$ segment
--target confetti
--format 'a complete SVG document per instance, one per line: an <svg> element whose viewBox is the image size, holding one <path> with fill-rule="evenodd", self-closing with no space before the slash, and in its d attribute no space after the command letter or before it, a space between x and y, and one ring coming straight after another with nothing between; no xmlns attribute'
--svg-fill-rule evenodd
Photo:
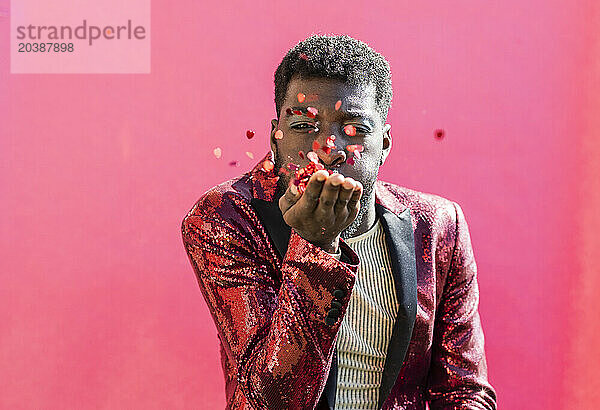
<svg viewBox="0 0 600 410"><path fill-rule="evenodd" d="M354 163L354 158L351 157L347 159L347 163L351 165L354 165L355 161Z"/></svg>
<svg viewBox="0 0 600 410"><path fill-rule="evenodd" d="M247 130L246 133L246 135L248 139L252 139L254 137L255 133L253 130Z"/></svg>
<svg viewBox="0 0 600 410"><path fill-rule="evenodd" d="M214 149L213 152L216 158L221 158L222 152L221 148L218 147Z"/></svg>
<svg viewBox="0 0 600 410"><path fill-rule="evenodd" d="M356 128L352 125L349 124L344 127L344 132L349 136L355 136L356 134Z"/></svg>
<svg viewBox="0 0 600 410"><path fill-rule="evenodd" d="M305 94L301 93L299 93L298 92L297 97L299 103L303 103L306 97Z"/></svg>
<svg viewBox="0 0 600 410"><path fill-rule="evenodd" d="M268 159L264 161L262 165L263 170L269 172L274 168L274 164Z"/></svg>
<svg viewBox="0 0 600 410"><path fill-rule="evenodd" d="M307 110L307 116L310 118L315 118L318 113L318 109L317 109L313 107L308 107Z"/></svg>
<svg viewBox="0 0 600 410"><path fill-rule="evenodd" d="M230 161L229 164L231 166L239 166L239 162L236 160L232 161Z"/></svg>
<svg viewBox="0 0 600 410"><path fill-rule="evenodd" d="M305 190L307 185L310 178L313 173L319 170L324 169L324 165L320 163L311 162L305 167L297 170L294 175L293 183L298 187L298 191L302 194ZM327 170L329 175L333 174L333 170Z"/></svg>
<svg viewBox="0 0 600 410"><path fill-rule="evenodd" d="M282 130L279 129L275 132L274 137L276 139L282 139L284 135Z"/></svg>
<svg viewBox="0 0 600 410"><path fill-rule="evenodd" d="M313 141L312 145L312 149L315 151L317 151L320 147L320 145L317 140Z"/></svg>
<svg viewBox="0 0 600 410"><path fill-rule="evenodd" d="M325 153L325 154L329 155L331 151L331 147L324 147L322 148Z"/></svg>
<svg viewBox="0 0 600 410"><path fill-rule="evenodd" d="M355 151L362 152L364 149L365 148L361 145L347 145L346 148L349 152L353 152Z"/></svg>
<svg viewBox="0 0 600 410"><path fill-rule="evenodd" d="M360 151L358 150L356 150L352 153L354 154L354 158L356 159L360 159L361 157Z"/></svg>
<svg viewBox="0 0 600 410"><path fill-rule="evenodd" d="M300 168L299 167L299 166L295 164L291 163L290 162L287 166L290 170L294 170L294 171Z"/></svg>
<svg viewBox="0 0 600 410"><path fill-rule="evenodd" d="M307 153L306 156L309 160L315 163L318 163L318 158L317 154L313 151L311 151Z"/></svg>
<svg viewBox="0 0 600 410"><path fill-rule="evenodd" d="M331 148L335 148L335 144L334 142L336 138L333 134L329 136L326 141L326 146Z"/></svg>
<svg viewBox="0 0 600 410"><path fill-rule="evenodd" d="M301 159L304 159L304 155L303 151L299 151L298 154Z"/></svg>
<svg viewBox="0 0 600 410"><path fill-rule="evenodd" d="M308 61L308 56L304 53L300 53L299 56L299 58L304 59L302 60Z"/></svg>
<svg viewBox="0 0 600 410"><path fill-rule="evenodd" d="M286 168L282 167L279 169L279 173L281 173L285 175L288 175L289 173L289 172Z"/></svg>
<svg viewBox="0 0 600 410"><path fill-rule="evenodd" d="M292 111L291 108L287 108L286 111L286 112L288 115L292 115Z"/></svg>
<svg viewBox="0 0 600 410"><path fill-rule="evenodd" d="M303 113L299 110L295 110L291 112L293 112L293 114L299 115L303 115Z"/></svg>
<svg viewBox="0 0 600 410"><path fill-rule="evenodd" d="M249 158L254 159L254 154L251 152L247 151L246 154Z"/></svg>
<svg viewBox="0 0 600 410"><path fill-rule="evenodd" d="M340 100L338 100L335 105L335 109L336 111L339 110L342 104L342 101Z"/></svg>
<svg viewBox="0 0 600 410"><path fill-rule="evenodd" d="M436 138L440 139L444 138L445 134L445 131L442 129L436 129L434 133L435 137L438 137Z"/></svg>

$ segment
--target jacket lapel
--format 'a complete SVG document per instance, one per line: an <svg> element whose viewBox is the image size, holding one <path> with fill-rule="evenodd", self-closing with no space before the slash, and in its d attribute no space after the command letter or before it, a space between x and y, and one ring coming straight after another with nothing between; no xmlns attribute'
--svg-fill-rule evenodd
<svg viewBox="0 0 600 410"><path fill-rule="evenodd" d="M375 203L376 212L384 228L386 243L391 261L397 298L400 304L388 348L380 387L378 408L381 408L395 383L405 357L412 334L416 316L417 297L416 282L416 262L410 209L406 208L398 215L379 203ZM277 201L272 202L252 197L251 203L282 259L286 255L291 232L291 227L285 223ZM330 410L334 409L337 385L338 362L337 357L337 349L334 345L333 360L321 400L325 395Z"/></svg>
<svg viewBox="0 0 600 410"><path fill-rule="evenodd" d="M386 243L391 261L396 293L399 304L399 308L388 347L379 392L378 408L381 409L385 401L396 381L399 372L402 367L412 334L416 317L417 301L416 259L415 255L413 231L409 207L398 215L376 202L376 211L384 229Z"/></svg>

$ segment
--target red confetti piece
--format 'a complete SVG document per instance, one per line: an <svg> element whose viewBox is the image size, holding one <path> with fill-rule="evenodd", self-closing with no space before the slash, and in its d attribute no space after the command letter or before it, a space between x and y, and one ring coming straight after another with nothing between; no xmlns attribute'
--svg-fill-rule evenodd
<svg viewBox="0 0 600 410"><path fill-rule="evenodd" d="M307 107L307 109L308 113L312 114L312 117L316 117L314 116L318 115L318 109L313 107Z"/></svg>
<svg viewBox="0 0 600 410"><path fill-rule="evenodd" d="M313 151L311 151L306 154L306 155L309 160L315 163L318 163L318 158L317 154Z"/></svg>
<svg viewBox="0 0 600 410"><path fill-rule="evenodd" d="M344 127L344 132L349 136L355 136L356 134L356 128L352 125L349 124Z"/></svg>
<svg viewBox="0 0 600 410"><path fill-rule="evenodd" d="M326 146L330 148L335 148L335 144L334 142L336 137L334 136L336 135L332 135L328 137L326 141Z"/></svg>
<svg viewBox="0 0 600 410"><path fill-rule="evenodd" d="M282 139L284 136L283 131L279 129L275 132L274 137L276 139Z"/></svg>
<svg viewBox="0 0 600 410"><path fill-rule="evenodd" d="M302 93L298 93L297 96L297 98L299 103L303 103L306 97L306 95Z"/></svg>
<svg viewBox="0 0 600 410"><path fill-rule="evenodd" d="M262 165L263 170L264 170L268 172L272 171L274 167L273 161L272 163L270 160L265 160Z"/></svg>
<svg viewBox="0 0 600 410"><path fill-rule="evenodd" d="M331 147L323 147L323 152L324 150L325 154L329 155L331 151Z"/></svg>
<svg viewBox="0 0 600 410"><path fill-rule="evenodd" d="M303 114L302 112L298 110L294 110L293 112L292 110L293 114L299 115L303 115Z"/></svg>
<svg viewBox="0 0 600 410"><path fill-rule="evenodd" d="M247 130L246 135L248 139L250 139L254 137L255 133L253 130Z"/></svg>
<svg viewBox="0 0 600 410"><path fill-rule="evenodd" d="M353 152L355 151L362 152L364 149L365 148L361 145L347 145L346 148L349 152Z"/></svg>
<svg viewBox="0 0 600 410"><path fill-rule="evenodd" d="M291 108L287 108L286 111L286 112L288 115L292 115L292 111Z"/></svg>
<svg viewBox="0 0 600 410"><path fill-rule="evenodd" d="M360 151L358 150L356 150L352 153L354 154L354 158L356 159L360 159L361 157Z"/></svg>
<svg viewBox="0 0 600 410"><path fill-rule="evenodd" d="M335 109L336 111L339 110L342 104L342 101L340 100L338 100L335 105Z"/></svg>
<svg viewBox="0 0 600 410"><path fill-rule="evenodd" d="M435 137L438 137L436 138L440 139L444 138L445 134L445 131L442 129L436 129L434 133Z"/></svg>
<svg viewBox="0 0 600 410"><path fill-rule="evenodd" d="M300 53L299 58L304 59L302 60L308 61L308 56L304 53Z"/></svg>
<svg viewBox="0 0 600 410"><path fill-rule="evenodd" d="M290 170L294 170L294 171L300 168L299 167L299 166L295 164L291 163L290 162L287 166Z"/></svg>
<svg viewBox="0 0 600 410"><path fill-rule="evenodd" d="M214 154L216 158L221 158L222 154L222 152L221 148L218 147L213 150L213 154Z"/></svg>
<svg viewBox="0 0 600 410"><path fill-rule="evenodd" d="M317 151L320 147L320 145L317 140L313 141L312 145L312 149L315 151Z"/></svg>
<svg viewBox="0 0 600 410"><path fill-rule="evenodd" d="M355 161L354 163L354 158L351 157L347 159L347 163L351 165L354 165Z"/></svg>
<svg viewBox="0 0 600 410"><path fill-rule="evenodd" d="M303 158L304 160L304 155L303 151L299 151L298 154L302 160Z"/></svg>
<svg viewBox="0 0 600 410"><path fill-rule="evenodd" d="M320 163L310 162L307 166L296 171L294 177L293 183L298 187L298 191L302 194L305 190L309 180L312 174L320 169L324 169L324 165ZM333 174L333 170L327 170L329 175Z"/></svg>
<svg viewBox="0 0 600 410"><path fill-rule="evenodd" d="M229 164L231 166L239 166L239 162L236 160L232 161L230 161Z"/></svg>

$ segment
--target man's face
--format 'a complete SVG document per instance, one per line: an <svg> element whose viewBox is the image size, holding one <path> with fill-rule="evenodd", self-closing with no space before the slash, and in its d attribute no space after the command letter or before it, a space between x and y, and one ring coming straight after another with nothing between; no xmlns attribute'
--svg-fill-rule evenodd
<svg viewBox="0 0 600 410"><path fill-rule="evenodd" d="M373 84L365 86L352 86L339 80L323 78L304 79L299 77L293 77L289 83L287 93L279 115L279 121L272 119L271 148L275 156L275 170L292 163L304 168L309 162L305 155L312 150L313 141L317 141L321 147L325 147L327 138L334 134L335 146L328 155L321 149L315 151L324 167L361 182L363 186L363 195L361 199L361 208L353 224L342 233L343 238L350 237L357 228L369 207L374 205L374 185L378 175L379 168L385 160L391 148L390 124L385 124L377 110L375 88ZM292 170L287 176L281 173L278 185L278 196L284 193L294 175ZM354 155L345 147L349 145L361 145L365 147L353 164L349 164L347 160ZM308 107L314 107L319 111L314 119L306 115ZM352 125L356 130L356 135L350 136L343 130L346 125ZM275 139L275 133L279 128L283 133L283 139ZM289 114L288 109L301 111L305 115ZM298 100L299 92L307 97L301 104ZM335 110L337 101L341 101L340 109ZM304 151L304 159L300 158L299 151Z"/></svg>

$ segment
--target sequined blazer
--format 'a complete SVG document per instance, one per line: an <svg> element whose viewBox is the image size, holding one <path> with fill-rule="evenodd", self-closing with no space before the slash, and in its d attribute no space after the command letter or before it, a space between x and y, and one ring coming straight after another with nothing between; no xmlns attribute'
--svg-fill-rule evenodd
<svg viewBox="0 0 600 410"><path fill-rule="evenodd" d="M305 240L284 222L275 196L278 177L275 170L265 171L261 166L264 159L274 160L270 151L251 171L213 187L203 194L184 218L181 226L184 245L202 293L216 326L224 375L227 409L334 409L337 374L336 336L348 304L360 262L359 256L341 239L342 257L339 261L322 249ZM476 266L466 220L460 206L453 201L378 180L375 185L376 212L382 223L393 270L397 298L400 303L386 357L379 393L379 409L425 409L425 402L432 409L496 409L496 392L488 381L483 331L478 310L479 297Z"/></svg>

